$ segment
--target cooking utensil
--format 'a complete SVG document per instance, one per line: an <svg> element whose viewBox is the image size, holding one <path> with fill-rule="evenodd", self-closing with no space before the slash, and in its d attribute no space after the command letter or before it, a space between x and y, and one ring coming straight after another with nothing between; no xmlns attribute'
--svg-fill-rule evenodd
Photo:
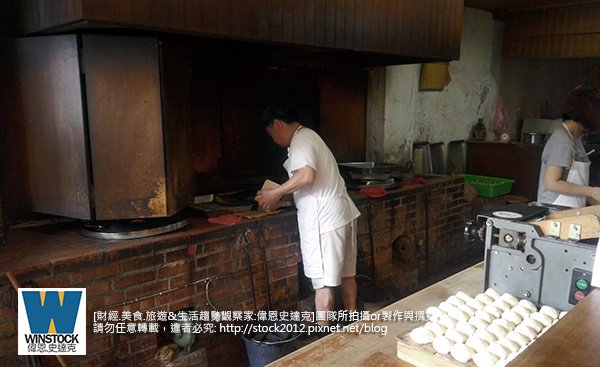
<svg viewBox="0 0 600 367"><path fill-rule="evenodd" d="M545 134L533 132L528 132L530 133L523 133L522 136L522 142L526 144L544 144L545 140Z"/></svg>

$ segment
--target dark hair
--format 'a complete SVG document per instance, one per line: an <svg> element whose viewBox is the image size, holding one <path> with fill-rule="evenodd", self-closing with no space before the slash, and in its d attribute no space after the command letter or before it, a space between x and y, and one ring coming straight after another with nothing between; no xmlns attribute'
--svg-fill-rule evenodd
<svg viewBox="0 0 600 367"><path fill-rule="evenodd" d="M572 120L583 125L585 129L591 132L598 132L600 129L600 87L589 84L582 84L571 90L564 100L561 106L561 113L563 120Z"/></svg>
<svg viewBox="0 0 600 367"><path fill-rule="evenodd" d="M290 124L298 121L298 113L294 107L290 105L285 106L270 106L265 109L261 116L260 122L266 127L270 125L274 121L272 120L278 119L285 122Z"/></svg>

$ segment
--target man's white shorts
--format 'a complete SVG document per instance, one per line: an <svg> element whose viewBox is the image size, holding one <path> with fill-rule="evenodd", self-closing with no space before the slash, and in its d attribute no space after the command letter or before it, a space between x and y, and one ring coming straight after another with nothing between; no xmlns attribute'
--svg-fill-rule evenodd
<svg viewBox="0 0 600 367"><path fill-rule="evenodd" d="M311 278L314 289L326 287L333 287L341 285L342 278L347 277L355 276L356 272L357 248L356 219L346 225L335 230L320 235L320 241L323 271L323 278Z"/></svg>

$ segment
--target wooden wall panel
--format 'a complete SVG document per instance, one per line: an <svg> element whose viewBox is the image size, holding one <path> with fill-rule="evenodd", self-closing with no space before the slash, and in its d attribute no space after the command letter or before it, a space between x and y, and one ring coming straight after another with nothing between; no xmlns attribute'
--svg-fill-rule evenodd
<svg viewBox="0 0 600 367"><path fill-rule="evenodd" d="M134 1L106 0L101 2L94 0L71 0L63 2L61 6L53 6L42 0L29 0L22 3L22 10L25 20L21 25L20 34L51 32L110 25L159 30L224 38L351 51L372 52L400 56L447 59L458 59L462 28L463 0L240 0L182 0L162 1L142 0Z"/></svg>
<svg viewBox="0 0 600 367"><path fill-rule="evenodd" d="M510 13L505 30L504 58L559 58L600 57L600 2L596 2L541 9L526 10Z"/></svg>

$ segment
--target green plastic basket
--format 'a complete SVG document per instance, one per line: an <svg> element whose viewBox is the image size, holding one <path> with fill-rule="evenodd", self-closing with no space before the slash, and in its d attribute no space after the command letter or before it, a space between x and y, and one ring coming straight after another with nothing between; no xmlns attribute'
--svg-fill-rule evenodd
<svg viewBox="0 0 600 367"><path fill-rule="evenodd" d="M458 174L456 175L464 177L465 182L474 187L478 191L478 195L484 197L495 197L507 194L511 191L512 185L516 180L510 179L468 174Z"/></svg>

